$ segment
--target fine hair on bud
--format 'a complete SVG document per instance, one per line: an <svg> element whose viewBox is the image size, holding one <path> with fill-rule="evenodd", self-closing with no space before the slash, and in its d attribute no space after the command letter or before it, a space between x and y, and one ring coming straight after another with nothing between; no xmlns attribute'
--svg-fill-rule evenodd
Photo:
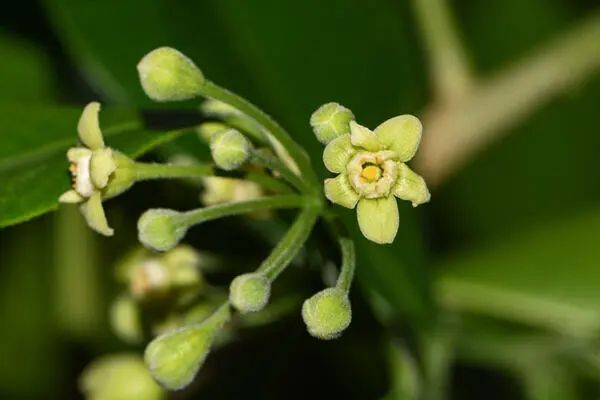
<svg viewBox="0 0 600 400"><path fill-rule="evenodd" d="M162 47L154 50L143 57L137 66L138 71L141 84L146 94L152 99L160 102L186 100L194 98L200 95L205 81L202 71L186 56L174 48L166 47Z"/></svg>
<svg viewBox="0 0 600 400"><path fill-rule="evenodd" d="M176 211L168 209L151 209L143 213L139 220L137 225L138 229L138 237L141 243L147 247L159 251L166 251L175 247L185 235L188 227L179 223L176 220L180 213Z"/></svg>
<svg viewBox="0 0 600 400"><path fill-rule="evenodd" d="M310 123L317 138L321 143L326 144L338 137L349 132L350 130L349 126L350 122L355 119L354 115L351 110L335 102L331 102L323 105L316 110L311 116Z"/></svg>
<svg viewBox="0 0 600 400"><path fill-rule="evenodd" d="M241 313L246 313L259 311L265 307L269 300L271 288L271 283L265 275L260 273L247 273L236 277L231 283L230 287L229 296L230 303Z"/></svg>
<svg viewBox="0 0 600 400"><path fill-rule="evenodd" d="M201 325L193 325L168 332L156 338L146 347L144 359L153 377L165 388L171 390L181 389L191 382L204 362L211 348L215 330Z"/></svg>
<svg viewBox="0 0 600 400"><path fill-rule="evenodd" d="M211 137L210 146L212 158L217 166L222 169L227 171L236 169L250 157L252 146L249 140L241 133L234 129L229 129L229 130L217 132Z"/></svg>
<svg viewBox="0 0 600 400"><path fill-rule="evenodd" d="M344 330L349 326L352 317L351 306L347 294L343 291L334 287L321 291L305 301L302 308L302 316L309 333L314 337L325 340L330 340L339 337Z"/></svg>

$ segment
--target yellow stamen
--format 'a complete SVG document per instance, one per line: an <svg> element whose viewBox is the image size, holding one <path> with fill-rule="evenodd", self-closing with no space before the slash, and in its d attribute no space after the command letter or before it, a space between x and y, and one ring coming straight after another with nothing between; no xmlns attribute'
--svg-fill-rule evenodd
<svg viewBox="0 0 600 400"><path fill-rule="evenodd" d="M380 177L381 173L381 172L380 168L374 165L370 165L362 169L361 176L364 178L368 181L372 182L376 180Z"/></svg>

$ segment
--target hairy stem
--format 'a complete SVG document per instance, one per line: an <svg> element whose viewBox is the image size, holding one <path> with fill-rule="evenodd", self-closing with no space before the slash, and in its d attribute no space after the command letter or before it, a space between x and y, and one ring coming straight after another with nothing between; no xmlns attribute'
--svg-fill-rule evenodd
<svg viewBox="0 0 600 400"><path fill-rule="evenodd" d="M213 174L213 167L210 165L185 165L171 164L147 163L135 162L134 167L136 180L164 179L165 178L196 178L200 176L207 176Z"/></svg>
<svg viewBox="0 0 600 400"><path fill-rule="evenodd" d="M308 156L301 146L295 142L287 132L276 122L269 116L257 107L234 93L207 80L203 88L203 94L211 98L221 101L234 107L257 122L261 126L269 132L284 147L298 167L302 176L309 182L311 187L317 187L317 180Z"/></svg>
<svg viewBox="0 0 600 400"><path fill-rule="evenodd" d="M267 278L272 281L284 270L295 257L303 246L319 216L320 208L312 205L304 208L288 231L272 251L270 255L265 259L257 271L264 273Z"/></svg>
<svg viewBox="0 0 600 400"><path fill-rule="evenodd" d="M252 161L255 163L277 172L281 175L281 177L287 181L300 191L305 192L309 191L309 188L306 183L291 170L278 158L266 152L258 150L252 153Z"/></svg>
<svg viewBox="0 0 600 400"><path fill-rule="evenodd" d="M339 242L342 255L342 264L340 274L336 283L336 287L347 293L349 292L353 279L356 261L354 242L348 237L340 237Z"/></svg>
<svg viewBox="0 0 600 400"><path fill-rule="evenodd" d="M177 216L177 221L178 225L187 227L212 220L230 216L243 214L255 211L260 211L278 208L296 208L305 205L307 201L305 197L293 194L291 195L280 195L267 197L244 201L225 203L184 212Z"/></svg>

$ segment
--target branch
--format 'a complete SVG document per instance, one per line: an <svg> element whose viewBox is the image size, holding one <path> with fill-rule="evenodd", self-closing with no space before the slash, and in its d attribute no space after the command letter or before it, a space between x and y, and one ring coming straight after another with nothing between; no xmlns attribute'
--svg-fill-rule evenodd
<svg viewBox="0 0 600 400"><path fill-rule="evenodd" d="M459 97L468 92L472 84L472 76L467 59L446 0L412 0L413 7L421 29L430 60L431 73L433 78L436 98L444 101Z"/></svg>
<svg viewBox="0 0 600 400"><path fill-rule="evenodd" d="M532 55L478 85L464 97L452 103L437 103L430 108L425 117L426 130L417 161L419 169L433 186L438 185L465 163L476 153L523 120L554 96L562 92L591 75L600 67L600 12L597 12L571 31Z"/></svg>

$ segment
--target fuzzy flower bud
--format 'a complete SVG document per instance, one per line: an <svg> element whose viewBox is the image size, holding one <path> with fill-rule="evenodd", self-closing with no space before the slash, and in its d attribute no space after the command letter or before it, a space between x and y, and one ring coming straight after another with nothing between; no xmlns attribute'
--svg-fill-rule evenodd
<svg viewBox="0 0 600 400"><path fill-rule="evenodd" d="M130 296L120 296L111 304L109 315L110 323L114 333L116 334L118 338L128 343L137 343L141 342L143 335L140 312L138 305Z"/></svg>
<svg viewBox="0 0 600 400"><path fill-rule="evenodd" d="M312 115L310 119L310 123L317 138L321 143L326 144L338 137L350 131L349 122L355 118L351 110L335 102L330 102L319 107Z"/></svg>
<svg viewBox="0 0 600 400"><path fill-rule="evenodd" d="M166 393L152 378L141 357L135 354L113 354L98 359L86 367L80 379L80 387L86 398L90 400L129 400L133 399L156 400L166 399Z"/></svg>
<svg viewBox="0 0 600 400"><path fill-rule="evenodd" d="M218 132L213 135L211 139L210 146L212 156L217 166L222 169L227 171L236 169L249 158L251 150L251 144L247 138L237 130L231 129L230 130Z"/></svg>
<svg viewBox="0 0 600 400"><path fill-rule="evenodd" d="M350 303L346 293L336 287L323 290L305 301L302 308L302 316L309 332L313 336L320 339L329 340L339 337L341 334L350 324L352 315Z"/></svg>
<svg viewBox="0 0 600 400"><path fill-rule="evenodd" d="M171 331L156 338L148 345L145 351L145 361L153 377L164 387L170 390L178 390L188 385L193 379L205 360L212 346L213 340L223 324L229 319L229 307L225 304L203 323L188 326Z"/></svg>
<svg viewBox="0 0 600 400"><path fill-rule="evenodd" d="M141 243L150 248L159 251L166 251L176 246L185 235L187 230L187 226L178 223L177 218L180 213L169 209L150 209L141 216L138 222L138 237Z"/></svg>
<svg viewBox="0 0 600 400"><path fill-rule="evenodd" d="M237 277L231 282L229 296L230 301L233 306L242 313L254 312L259 311L264 308L268 301L270 296L271 285L267 277L259 273L247 273Z"/></svg>
<svg viewBox="0 0 600 400"><path fill-rule="evenodd" d="M186 56L177 50L169 47L162 47L152 51L143 57L137 66L141 84L146 94L152 99L160 102L186 100L197 97L200 93L205 81L202 71Z"/></svg>

